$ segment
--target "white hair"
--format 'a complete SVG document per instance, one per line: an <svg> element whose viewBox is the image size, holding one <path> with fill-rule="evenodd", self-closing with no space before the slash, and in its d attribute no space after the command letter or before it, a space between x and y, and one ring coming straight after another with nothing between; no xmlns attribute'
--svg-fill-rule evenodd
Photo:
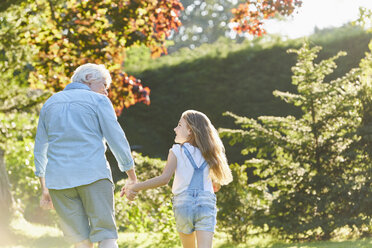
<svg viewBox="0 0 372 248"><path fill-rule="evenodd" d="M89 63L88 63L78 67L74 72L73 76L71 78L72 82L87 83L91 81L93 81L101 79L105 79L108 87L110 86L112 80L109 72L105 67L104 65L100 64L100 65Z"/></svg>

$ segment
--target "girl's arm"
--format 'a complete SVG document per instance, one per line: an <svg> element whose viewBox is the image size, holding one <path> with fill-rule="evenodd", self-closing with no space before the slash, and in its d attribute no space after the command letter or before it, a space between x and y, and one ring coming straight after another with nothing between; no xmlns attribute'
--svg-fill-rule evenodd
<svg viewBox="0 0 372 248"><path fill-rule="evenodd" d="M175 171L177 164L177 159L175 155L174 155L172 151L170 151L168 157L166 165L161 175L147 180L146 181L130 185L128 185L125 189L125 190L134 191L138 192L138 191L147 189L154 188L168 184ZM123 190L121 194L124 194Z"/></svg>

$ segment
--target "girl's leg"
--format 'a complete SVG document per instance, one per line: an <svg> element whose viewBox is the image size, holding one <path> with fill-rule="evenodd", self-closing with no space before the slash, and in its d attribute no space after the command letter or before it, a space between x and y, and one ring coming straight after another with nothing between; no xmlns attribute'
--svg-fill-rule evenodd
<svg viewBox="0 0 372 248"><path fill-rule="evenodd" d="M212 248L212 244L213 238L214 233L213 232L203 231L196 231L196 235L198 248Z"/></svg>
<svg viewBox="0 0 372 248"><path fill-rule="evenodd" d="M74 246L76 248L93 248L93 243L88 239L86 240L84 240L78 243L75 243Z"/></svg>
<svg viewBox="0 0 372 248"><path fill-rule="evenodd" d="M182 244L184 248L195 248L195 232L194 232L190 234L186 234L179 232L180 237Z"/></svg>

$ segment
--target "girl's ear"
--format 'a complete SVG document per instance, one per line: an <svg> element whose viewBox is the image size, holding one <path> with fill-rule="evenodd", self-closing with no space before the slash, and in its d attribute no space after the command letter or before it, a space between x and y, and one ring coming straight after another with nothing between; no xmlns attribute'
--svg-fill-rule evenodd
<svg viewBox="0 0 372 248"><path fill-rule="evenodd" d="M187 126L187 131L189 136L191 136L192 132L190 128Z"/></svg>

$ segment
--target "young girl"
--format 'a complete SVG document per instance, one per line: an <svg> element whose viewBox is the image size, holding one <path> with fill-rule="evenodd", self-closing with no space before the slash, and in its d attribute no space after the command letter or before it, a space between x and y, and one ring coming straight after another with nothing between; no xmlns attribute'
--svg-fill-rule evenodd
<svg viewBox="0 0 372 248"><path fill-rule="evenodd" d="M213 191L218 191L220 185L226 185L232 181L232 175L227 163L223 144L219 137L218 133L206 115L200 112L192 110L188 110L183 113L176 128L174 128L176 135L175 140L176 144L170 149L167 162L162 175L153 178L137 184L127 185L122 189L121 196L126 194L129 199L133 199L138 191L158 187L167 184L175 172L175 175L172 190L174 196L172 200L177 230L179 233L183 247L195 248L195 239L199 248L207 248L212 247L212 242L216 221L217 208L216 207L216 197Z"/></svg>

